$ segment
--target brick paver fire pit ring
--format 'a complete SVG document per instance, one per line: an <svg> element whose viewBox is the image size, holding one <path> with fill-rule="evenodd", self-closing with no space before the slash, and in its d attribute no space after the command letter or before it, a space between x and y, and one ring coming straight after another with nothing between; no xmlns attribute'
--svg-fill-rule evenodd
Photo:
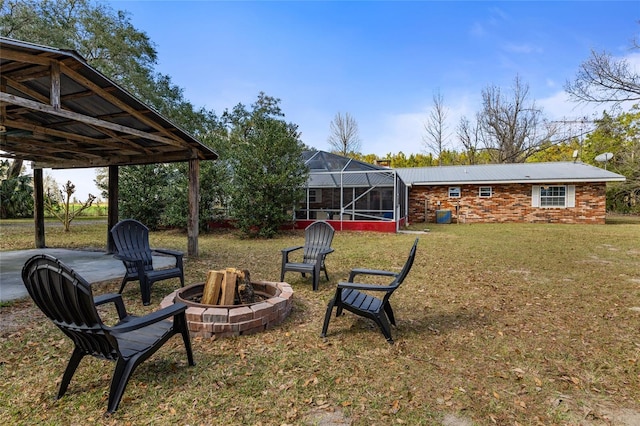
<svg viewBox="0 0 640 426"><path fill-rule="evenodd" d="M188 306L186 315L191 337L219 338L257 333L279 324L288 316L292 308L293 290L289 284L281 282L257 281L252 283L255 293L261 296L263 300L251 304L235 305L206 305L193 301L194 297L201 296L204 289L204 283L195 284L178 289L163 299L161 303L161 308L171 305L176 301L184 302Z"/></svg>

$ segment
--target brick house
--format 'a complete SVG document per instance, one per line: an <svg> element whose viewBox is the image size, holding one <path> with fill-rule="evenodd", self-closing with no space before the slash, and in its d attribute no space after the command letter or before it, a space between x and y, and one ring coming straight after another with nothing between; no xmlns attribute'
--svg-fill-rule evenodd
<svg viewBox="0 0 640 426"><path fill-rule="evenodd" d="M626 177L580 162L552 162L546 163L489 164L485 165L412 168L395 169L408 188L408 223L430 222L447 223L453 220L462 223L504 223L508 222L535 223L569 223L604 224L606 211L606 183L624 181Z"/></svg>

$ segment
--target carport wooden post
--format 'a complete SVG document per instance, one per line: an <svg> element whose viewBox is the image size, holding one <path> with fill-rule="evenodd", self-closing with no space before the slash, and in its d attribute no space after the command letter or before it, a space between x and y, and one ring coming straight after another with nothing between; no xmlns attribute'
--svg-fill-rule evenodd
<svg viewBox="0 0 640 426"><path fill-rule="evenodd" d="M118 201L119 195L119 166L112 165L108 167L108 207L107 240L107 253L115 253L116 249L115 244L111 235L110 230L117 224L119 217Z"/></svg>
<svg viewBox="0 0 640 426"><path fill-rule="evenodd" d="M35 248L45 248L45 235L44 212L44 200L43 177L43 170L39 168L33 170L34 198L34 212L35 234Z"/></svg>
<svg viewBox="0 0 640 426"><path fill-rule="evenodd" d="M188 210L189 212L187 228L188 234L188 256L198 257L199 253L198 243L199 225L199 176L200 164L196 153L194 153L195 158L192 157L189 161L189 167Z"/></svg>
<svg viewBox="0 0 640 426"><path fill-rule="evenodd" d="M33 181L34 187L34 211L35 233L35 244L36 248L45 248L45 242L44 207L44 196L43 173L42 168L35 168ZM51 61L49 67L50 76L49 99L49 105L56 110L60 110L60 102L61 96L60 91L61 87L60 64L56 61ZM6 111L3 115L6 116ZM3 88L3 91L7 90Z"/></svg>

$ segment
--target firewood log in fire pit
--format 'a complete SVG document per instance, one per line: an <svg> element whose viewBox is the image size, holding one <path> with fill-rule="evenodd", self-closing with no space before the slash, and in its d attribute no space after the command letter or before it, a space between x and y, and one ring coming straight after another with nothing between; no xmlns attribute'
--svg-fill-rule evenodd
<svg viewBox="0 0 640 426"><path fill-rule="evenodd" d="M250 275L248 270L243 270L238 276L236 283L236 288L239 299L241 304L249 304L255 302L255 295L253 287L250 281Z"/></svg>
<svg viewBox="0 0 640 426"><path fill-rule="evenodd" d="M208 272L206 281L203 292L201 303L211 305L227 305L242 304L255 303L255 295L253 287L250 281L250 275L248 270L239 270L235 268L228 268L224 270L212 270Z"/></svg>

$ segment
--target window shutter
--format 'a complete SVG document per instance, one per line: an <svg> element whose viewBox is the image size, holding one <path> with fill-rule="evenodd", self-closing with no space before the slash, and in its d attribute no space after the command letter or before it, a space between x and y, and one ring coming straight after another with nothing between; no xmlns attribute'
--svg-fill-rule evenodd
<svg viewBox="0 0 640 426"><path fill-rule="evenodd" d="M569 209L575 207L575 185L568 185L567 188L567 192L566 205Z"/></svg>
<svg viewBox="0 0 640 426"><path fill-rule="evenodd" d="M540 186L536 185L533 185L532 187L531 206L534 207L539 207L540 193Z"/></svg>

